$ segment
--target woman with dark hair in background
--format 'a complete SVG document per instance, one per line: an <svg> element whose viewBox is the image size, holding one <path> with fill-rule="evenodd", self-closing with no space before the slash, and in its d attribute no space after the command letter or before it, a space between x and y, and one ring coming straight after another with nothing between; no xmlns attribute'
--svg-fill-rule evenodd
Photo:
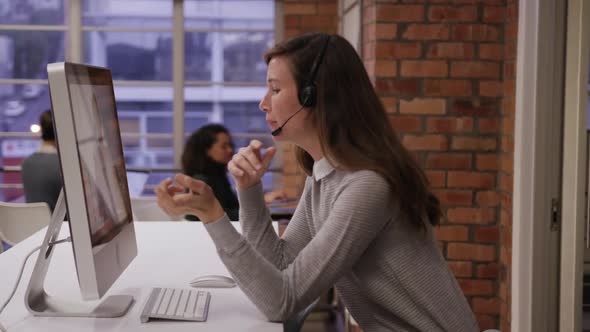
<svg viewBox="0 0 590 332"><path fill-rule="evenodd" d="M208 184L211 188L215 196L231 220L238 220L239 203L227 177L227 164L232 158L234 146L229 132L224 126L217 124L210 124L202 127L190 136L186 143L182 156L182 165L183 173ZM185 219L192 220L200 220L192 215L187 215Z"/></svg>
<svg viewBox="0 0 590 332"><path fill-rule="evenodd" d="M186 143L182 156L182 165L183 173L206 183L210 186L230 220L238 220L239 204L236 196L227 177L227 165L233 156L234 145L229 132L227 128L219 124L210 124L202 127L190 136ZM267 193L264 198L266 202L284 198L285 196L281 190ZM185 216L187 220L198 221L198 217L189 214Z"/></svg>
<svg viewBox="0 0 590 332"><path fill-rule="evenodd" d="M279 237L272 228L269 212L265 205L260 179L268 168L276 150L273 146L263 152L261 143L255 140L237 153L228 164L228 170L236 182L240 203L241 235L230 223L208 185L183 175L176 175L176 184L164 180L156 189L159 205L169 213L187 212L199 215L216 246L218 254L240 287L270 320L285 320L311 303L334 285L346 307L364 331L474 332L479 330L470 306L438 247L434 231L441 218L440 203L430 190L427 177L412 156L401 143L390 123L384 108L355 49L340 35L308 34L282 42L266 53L268 89L259 106L265 115L276 141L287 141L295 144L298 162L308 175L299 204L283 235Z"/></svg>

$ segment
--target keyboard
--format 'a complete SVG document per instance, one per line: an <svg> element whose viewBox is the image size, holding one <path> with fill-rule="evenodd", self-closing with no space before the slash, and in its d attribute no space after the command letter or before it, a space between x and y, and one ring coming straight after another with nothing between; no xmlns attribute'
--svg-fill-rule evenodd
<svg viewBox="0 0 590 332"><path fill-rule="evenodd" d="M153 288L141 315L141 322L144 323L152 319L180 320L189 321L197 321L202 322L206 321L210 302L210 292L188 289L162 288Z"/></svg>

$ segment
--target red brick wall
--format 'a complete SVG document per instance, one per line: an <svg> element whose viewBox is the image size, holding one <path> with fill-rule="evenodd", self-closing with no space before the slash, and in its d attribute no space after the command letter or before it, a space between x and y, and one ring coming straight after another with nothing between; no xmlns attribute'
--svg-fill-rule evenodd
<svg viewBox="0 0 590 332"><path fill-rule="evenodd" d="M516 56L516 1L496 0L457 0L379 1L364 1L363 16L363 59L376 87L405 146L409 148L423 165L434 189L443 204L446 219L437 230L441 248L471 305L482 329L502 327L502 332L509 331L510 242L511 238L512 144L514 116L514 67Z"/></svg>
<svg viewBox="0 0 590 332"><path fill-rule="evenodd" d="M514 132L515 110L515 98L516 60L518 17L518 0L508 0L506 10L503 75L504 75L503 84L502 125L501 134L500 169L499 173L500 181L499 191L501 199L500 212L500 264L501 270L499 282L500 316L500 327L503 332L510 332L511 284L512 231L512 199L513 177Z"/></svg>

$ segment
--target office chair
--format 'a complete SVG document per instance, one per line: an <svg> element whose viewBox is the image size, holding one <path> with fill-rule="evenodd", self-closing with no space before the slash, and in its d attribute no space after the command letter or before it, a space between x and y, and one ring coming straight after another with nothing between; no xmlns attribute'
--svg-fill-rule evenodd
<svg viewBox="0 0 590 332"><path fill-rule="evenodd" d="M51 212L47 203L12 203L0 202L0 240L12 246L28 237L49 224L51 217Z"/></svg>
<svg viewBox="0 0 590 332"><path fill-rule="evenodd" d="M179 221L183 219L182 217L174 216L170 216L159 207L156 201L156 197L136 197L131 199L131 205L133 216L135 221Z"/></svg>
<svg viewBox="0 0 590 332"><path fill-rule="evenodd" d="M303 326L304 322L306 318L311 312L319 301L319 298L313 302L305 308L294 315L290 318L283 322L283 326L284 332L299 332Z"/></svg>

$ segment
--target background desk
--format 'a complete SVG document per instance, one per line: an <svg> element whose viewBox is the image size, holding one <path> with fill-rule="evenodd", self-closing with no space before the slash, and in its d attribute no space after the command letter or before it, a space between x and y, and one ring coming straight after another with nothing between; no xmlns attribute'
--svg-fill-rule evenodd
<svg viewBox="0 0 590 332"><path fill-rule="evenodd" d="M101 318L58 318L34 317L25 309L24 296L37 254L30 259L15 296L0 316L0 320L10 332L23 331L190 331L283 331L282 324L269 322L239 288L223 289L208 289L212 294L207 322L151 321L142 325L139 317L152 287L190 288L189 283L195 276L210 274L219 274L230 275L218 257L214 246L202 224L197 222L135 222L138 247L138 255L109 291L106 295L119 294L134 295L135 303L124 317L111 319ZM50 294L73 300L81 299L76 275L71 244L61 244L56 246L44 288ZM21 263L27 253L42 242L45 233L44 229L0 255L0 303L3 303L9 294L16 278ZM60 238L65 238L69 233L69 227L64 222Z"/></svg>

